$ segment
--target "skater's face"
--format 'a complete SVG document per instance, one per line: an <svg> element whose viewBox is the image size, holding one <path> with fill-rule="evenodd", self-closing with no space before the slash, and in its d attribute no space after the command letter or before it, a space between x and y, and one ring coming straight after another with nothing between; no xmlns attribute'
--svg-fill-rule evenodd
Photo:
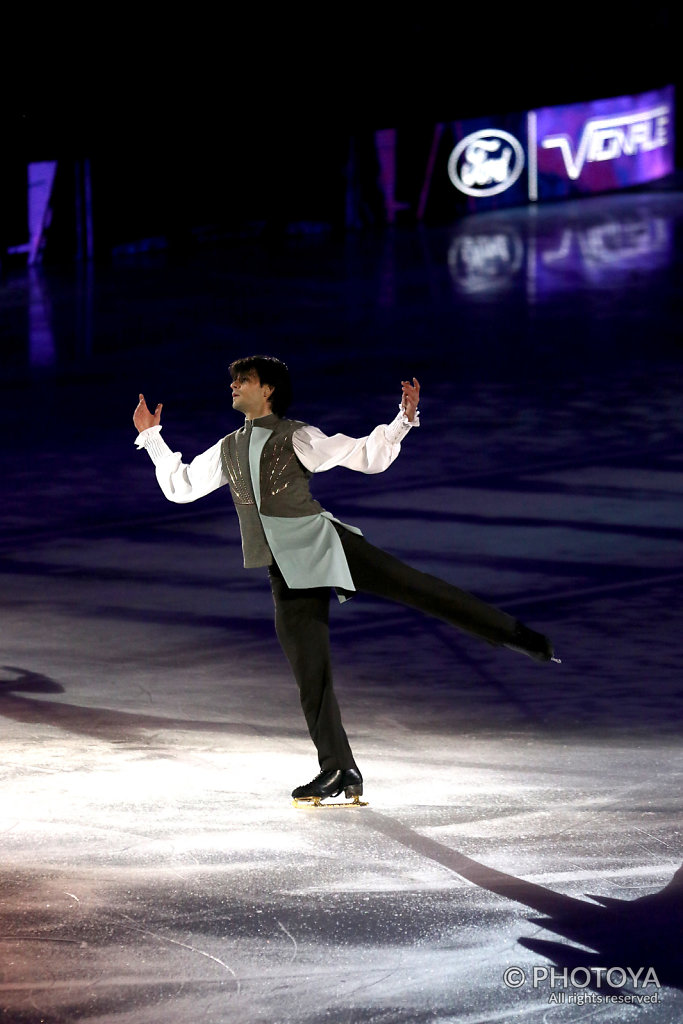
<svg viewBox="0 0 683 1024"><path fill-rule="evenodd" d="M273 389L271 385L263 384L254 370L249 373L238 375L231 381L232 405L234 409L244 414L247 419L254 419L266 415L271 411L270 404L270 399Z"/></svg>

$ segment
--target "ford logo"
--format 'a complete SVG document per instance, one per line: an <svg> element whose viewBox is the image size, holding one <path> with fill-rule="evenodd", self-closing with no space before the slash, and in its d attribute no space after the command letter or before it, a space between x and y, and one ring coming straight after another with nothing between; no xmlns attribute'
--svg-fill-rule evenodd
<svg viewBox="0 0 683 1024"><path fill-rule="evenodd" d="M448 173L453 186L467 195L478 197L494 196L506 190L514 184L521 175L525 162L524 151L519 141L506 131L495 129L482 129L467 136L456 145L448 160Z"/></svg>

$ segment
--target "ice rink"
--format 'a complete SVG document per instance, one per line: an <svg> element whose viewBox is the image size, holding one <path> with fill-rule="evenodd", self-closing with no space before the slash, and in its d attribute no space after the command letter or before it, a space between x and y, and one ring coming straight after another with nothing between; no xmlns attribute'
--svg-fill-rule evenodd
<svg viewBox="0 0 683 1024"><path fill-rule="evenodd" d="M163 253L77 271L9 269L0 282L4 326L0 706L3 741L0 834L0 1008L10 1024L223 1024L415 1024L679 1021L683 1018L683 840L681 836L681 639L683 479L681 376L683 193L673 188L465 218L452 227L233 243L177 259ZM336 690L365 785L366 808L295 809L288 794L318 771L294 684L275 640L266 571L242 569L237 522L227 488L189 507L164 500L147 455L134 450L133 412L139 391L163 406L164 437L187 460L241 424L230 408L228 362L260 351L289 363L295 382L293 417L358 437L394 417L402 378L420 378L422 420L387 473L371 477L340 470L315 478L313 493L334 515L361 528L371 542L500 606L551 636L563 664L546 666L478 641L405 608L360 598L331 609Z"/></svg>

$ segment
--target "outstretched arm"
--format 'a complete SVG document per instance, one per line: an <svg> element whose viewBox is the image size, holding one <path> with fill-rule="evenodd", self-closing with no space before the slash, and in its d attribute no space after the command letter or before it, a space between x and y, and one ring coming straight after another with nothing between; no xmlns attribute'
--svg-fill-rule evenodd
<svg viewBox="0 0 683 1024"><path fill-rule="evenodd" d="M172 451L160 436L162 403L158 404L153 415L149 410L142 393L132 419L139 432L135 445L146 450L155 466L156 478L165 496L171 501L178 503L191 502L226 484L227 480L222 471L220 441L187 464L183 463L181 453Z"/></svg>
<svg viewBox="0 0 683 1024"><path fill-rule="evenodd" d="M316 427L304 426L295 432L292 439L295 452L300 461L310 472L318 473L340 466L365 473L379 473L387 469L399 454L402 441L412 428L419 425L418 405L420 385L414 377L412 383L403 380L401 401L399 412L391 423L378 425L368 436L356 438L341 434L328 436Z"/></svg>

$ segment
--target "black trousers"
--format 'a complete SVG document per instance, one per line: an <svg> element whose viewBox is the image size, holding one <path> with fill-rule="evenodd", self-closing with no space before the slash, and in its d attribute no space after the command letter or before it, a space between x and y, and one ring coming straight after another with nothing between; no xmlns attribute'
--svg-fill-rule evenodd
<svg viewBox="0 0 683 1024"><path fill-rule="evenodd" d="M357 767L343 725L333 685L329 636L329 610L330 588L293 589L288 587L277 565L272 564L269 573L275 608L275 626L279 642L296 678L303 711L323 771ZM435 576L418 571L371 544L363 537L337 526L356 590L410 606L496 645L512 640L518 620Z"/></svg>

